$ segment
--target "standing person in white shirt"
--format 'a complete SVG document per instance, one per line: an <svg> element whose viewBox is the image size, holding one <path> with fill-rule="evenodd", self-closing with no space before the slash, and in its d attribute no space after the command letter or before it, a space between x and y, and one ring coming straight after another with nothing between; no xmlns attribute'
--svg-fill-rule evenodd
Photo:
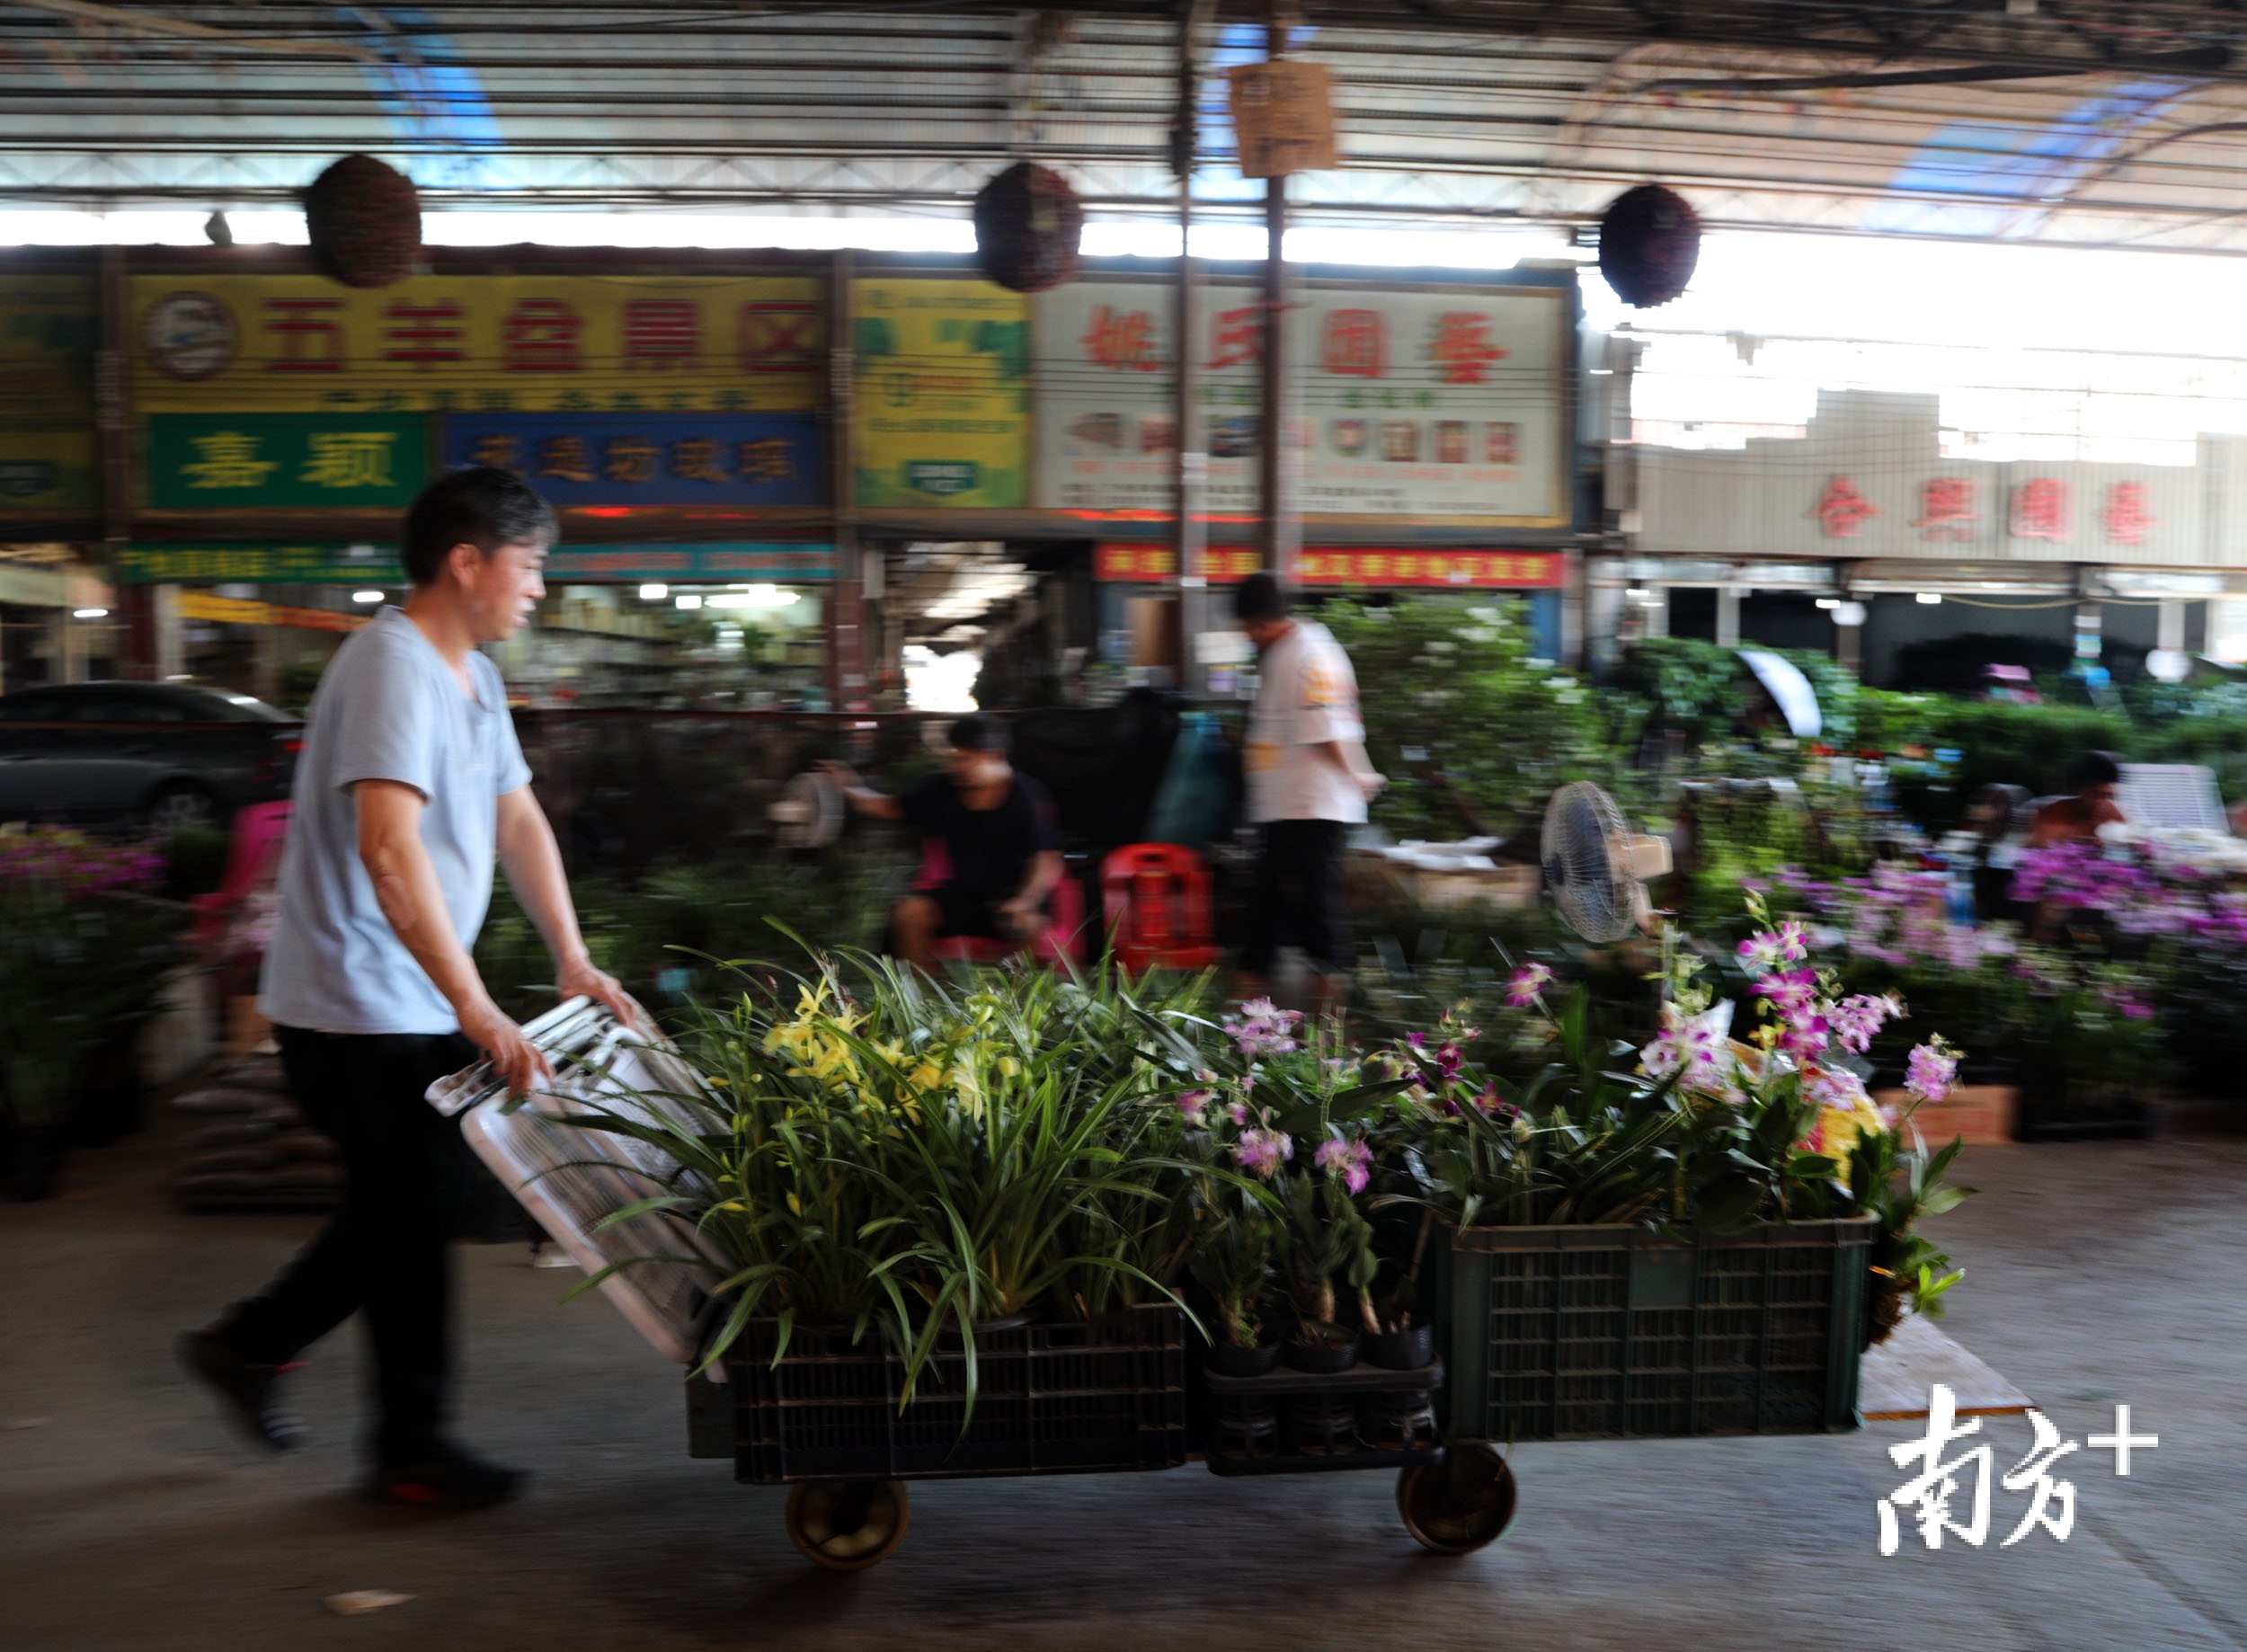
<svg viewBox="0 0 2247 1652"><path fill-rule="evenodd" d="M1342 851L1348 827L1366 822L1368 803L1386 783L1366 759L1354 674L1349 659L1324 626L1291 617L1286 594L1273 573L1259 572L1244 582L1235 593L1235 617L1259 654L1259 684L1244 755L1249 821L1262 828L1263 845L1247 944L1239 959L1237 989L1242 998L1264 997L1276 950L1290 943L1303 948L1314 972L1314 1008L1321 1012L1342 1000L1351 962L1343 906Z"/></svg>

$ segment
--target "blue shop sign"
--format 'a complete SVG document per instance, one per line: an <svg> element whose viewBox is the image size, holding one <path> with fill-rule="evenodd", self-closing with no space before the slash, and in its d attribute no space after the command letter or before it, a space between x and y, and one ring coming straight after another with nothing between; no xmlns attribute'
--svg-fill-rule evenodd
<svg viewBox="0 0 2247 1652"><path fill-rule="evenodd" d="M556 506L707 505L815 508L825 497L823 451L818 424L811 414L662 415L629 413L484 413L451 414L444 418L447 466L486 465L516 471Z"/></svg>

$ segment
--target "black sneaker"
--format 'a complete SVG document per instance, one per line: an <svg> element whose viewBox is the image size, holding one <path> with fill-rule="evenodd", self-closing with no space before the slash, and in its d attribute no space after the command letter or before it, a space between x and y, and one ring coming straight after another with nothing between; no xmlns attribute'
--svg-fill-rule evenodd
<svg viewBox="0 0 2247 1652"><path fill-rule="evenodd" d="M370 1482L369 1491L377 1500L416 1506L449 1509L476 1509L505 1503L517 1496L528 1477L522 1471L484 1461L451 1444L440 1443L429 1457L410 1463L377 1468Z"/></svg>
<svg viewBox="0 0 2247 1652"><path fill-rule="evenodd" d="M183 1335L177 1348L184 1368L209 1385L226 1401L227 1413L253 1441L273 1451L291 1450L302 1443L306 1432L302 1420L279 1401L279 1378L300 1367L294 1363L272 1364L244 1361L212 1330L200 1330Z"/></svg>

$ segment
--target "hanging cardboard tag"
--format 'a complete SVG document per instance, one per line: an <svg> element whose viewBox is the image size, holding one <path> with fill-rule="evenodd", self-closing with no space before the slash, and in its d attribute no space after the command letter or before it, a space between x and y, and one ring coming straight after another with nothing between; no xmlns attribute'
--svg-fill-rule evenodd
<svg viewBox="0 0 2247 1652"><path fill-rule="evenodd" d="M1324 66L1285 59L1235 67L1229 71L1230 105L1239 138L1239 165L1242 176L1252 180L1332 168L1337 164L1329 72Z"/></svg>

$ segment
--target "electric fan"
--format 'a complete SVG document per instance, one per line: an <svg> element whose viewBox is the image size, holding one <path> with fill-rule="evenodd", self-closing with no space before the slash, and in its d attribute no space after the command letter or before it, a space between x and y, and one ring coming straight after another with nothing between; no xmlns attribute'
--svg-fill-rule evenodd
<svg viewBox="0 0 2247 1652"><path fill-rule="evenodd" d="M785 849L823 849L839 839L846 823L848 810L842 784L824 771L813 770L797 774L786 783L779 798L768 807L768 817L775 825L777 846Z"/></svg>
<svg viewBox="0 0 2247 1652"><path fill-rule="evenodd" d="M1585 940L1602 945L1621 940L1634 928L1650 926L1652 911L1645 880L1665 875L1672 868L1668 843L1659 837L1630 833L1621 811L1609 794L1589 782L1574 782L1557 789L1549 802L1540 844L1545 881L1565 921Z"/></svg>

